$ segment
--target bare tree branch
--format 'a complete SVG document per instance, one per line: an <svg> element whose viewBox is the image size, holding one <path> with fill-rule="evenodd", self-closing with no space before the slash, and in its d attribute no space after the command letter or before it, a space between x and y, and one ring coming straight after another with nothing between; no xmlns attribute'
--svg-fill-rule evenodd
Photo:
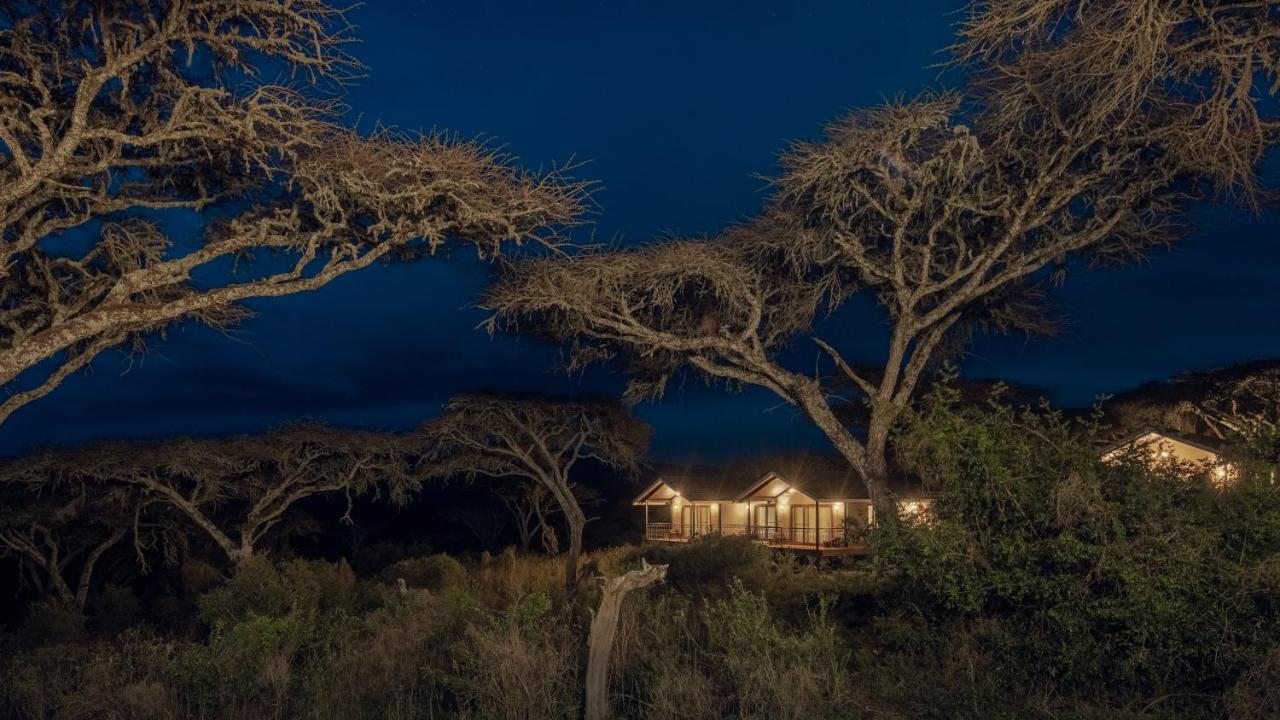
<svg viewBox="0 0 1280 720"><path fill-rule="evenodd" d="M225 328L248 315L240 301L314 290L344 274L384 261L416 259L433 254L451 240L472 245L483 257L497 254L504 243L536 242L557 250L563 242L558 230L574 223L584 208L586 187L556 171L539 176L523 172L509 158L480 145L439 134L418 136L384 131L363 137L334 123L340 108L328 93L358 68L342 48L353 39L340 11L321 0L270 1L206 0L176 3L39 0L0 10L0 385L35 383L9 397L0 421L21 406L43 396L105 348L189 319ZM238 212L229 219L210 225L194 247L169 241L156 223L130 216L141 210L184 208L201 211L217 206ZM292 87L259 82L259 70L283 66L302 82ZM86 247L63 240L74 229L97 237ZM58 368L40 378L37 366L61 354ZM227 77L251 78L233 88Z"/></svg>

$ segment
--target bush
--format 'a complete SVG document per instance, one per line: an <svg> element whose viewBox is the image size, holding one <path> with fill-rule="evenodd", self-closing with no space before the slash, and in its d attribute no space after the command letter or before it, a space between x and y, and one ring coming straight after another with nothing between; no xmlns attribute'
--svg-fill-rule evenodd
<svg viewBox="0 0 1280 720"><path fill-rule="evenodd" d="M142 608L136 594L129 588L108 584L91 605L93 626L97 631L111 635L117 634L142 622Z"/></svg>
<svg viewBox="0 0 1280 720"><path fill-rule="evenodd" d="M705 611L709 651L714 653L711 665L722 675L737 706L737 715L764 717L847 718L853 712L848 672L849 652L827 614L827 602L822 601L813 609L808 626L798 631L788 629L775 619L764 596L745 590L740 582L735 582L727 598L710 603Z"/></svg>
<svg viewBox="0 0 1280 720"><path fill-rule="evenodd" d="M16 644L20 647L35 647L43 645L57 645L81 643L87 638L85 615L77 608L57 600L47 600L33 605L28 616L19 628L15 638Z"/></svg>
<svg viewBox="0 0 1280 720"><path fill-rule="evenodd" d="M669 564L666 581L673 589L697 596L720 596L728 593L735 580L750 589L763 589L768 583L772 567L769 549L744 537L735 535L707 535L683 544L653 544L644 546L643 553L650 564Z"/></svg>
<svg viewBox="0 0 1280 720"><path fill-rule="evenodd" d="M436 554L422 557L409 558L398 561L385 568L381 574L382 579L394 583L403 577L408 587L436 591L464 585L468 576L466 570L459 561L446 554Z"/></svg>
<svg viewBox="0 0 1280 720"><path fill-rule="evenodd" d="M232 625L253 616L282 617L291 606L293 595L286 586L279 569L266 558L258 557L248 560L237 567L233 576L223 585L200 596L198 600L199 613L202 620L215 627Z"/></svg>
<svg viewBox="0 0 1280 720"><path fill-rule="evenodd" d="M465 716L496 720L570 719L579 716L581 689L578 680L578 643L573 633L567 631L567 617L549 623L550 600L546 596L529 595L514 606L510 612L470 626L455 656L454 688Z"/></svg>
<svg viewBox="0 0 1280 720"><path fill-rule="evenodd" d="M943 638L978 637L984 652L1023 688L1048 687L1055 693L1105 703L1124 697L1157 697L1177 686L1179 698L1218 698L1280 641L1280 608L1276 602L1275 559L1280 551L1280 490L1264 478L1245 476L1229 490L1217 490L1202 479L1145 465L1137 456L1109 464L1098 460L1099 427L1091 421L1070 422L1055 412L1012 409L994 401L981 406L959 406L954 389L936 389L902 427L898 447L904 464L917 470L938 493L929 522L882 523L872 535L878 567L898 585L883 601L918 610L927 622L925 630ZM1200 700L1210 708L1219 709L1218 700Z"/></svg>
<svg viewBox="0 0 1280 720"><path fill-rule="evenodd" d="M15 661L0 666L0 710L8 709L6 716L25 718L57 718L61 720L95 720L99 718L128 718L132 720L155 720L178 717L175 696L166 683L166 674L174 652L174 644L136 630L131 630L110 641L90 645L42 647L24 654Z"/></svg>

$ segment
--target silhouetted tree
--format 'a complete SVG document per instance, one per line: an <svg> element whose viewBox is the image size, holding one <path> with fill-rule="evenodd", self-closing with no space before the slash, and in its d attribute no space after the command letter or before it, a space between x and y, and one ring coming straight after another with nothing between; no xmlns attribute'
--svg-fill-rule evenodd
<svg viewBox="0 0 1280 720"><path fill-rule="evenodd" d="M1276 78L1280 22L1276 3L1035 0L978 2L956 49L957 63L974 78L966 94L944 93L856 112L828 126L825 141L796 144L785 154L773 196L762 216L712 239L664 241L644 247L518 262L489 290L483 304L494 313L489 327L545 332L572 347L571 369L623 356L631 373L630 400L660 396L671 377L687 368L717 382L765 387L808 415L865 481L880 514L897 512L888 483L888 434L935 360L961 350L976 329L1051 334L1058 326L1045 311L1044 285L1061 280L1073 256L1089 263L1123 263L1175 239L1185 202L1216 190L1255 199L1256 168L1276 133L1262 100ZM815 319L861 293L874 298L887 314L890 338L877 370L859 370L841 354L870 333L837 325L816 336ZM836 409L851 393L869 406L865 426L853 427ZM782 351L804 334L819 348L809 359Z"/></svg>
<svg viewBox="0 0 1280 720"><path fill-rule="evenodd" d="M647 449L650 432L648 426L631 415L619 403L593 400L564 402L497 395L464 395L449 401L442 416L424 425L416 435L423 454L424 477L446 478L457 475L525 479L539 484L556 500L568 529L569 541L565 561L565 590L571 594L580 582L579 569L583 532L587 519L576 495L571 473L577 462L587 458L624 471L636 471Z"/></svg>
<svg viewBox="0 0 1280 720"><path fill-rule="evenodd" d="M0 404L0 421L25 404L45 395L107 348L129 343L139 349L145 334L189 318L223 329L249 313L238 301L313 290L344 274L381 261L429 256L451 239L469 243L483 255L497 253L502 242L558 244L554 228L573 222L582 207L583 187L553 173L540 177L524 173L491 149L438 134L419 137L383 132L364 137L335 124L341 108L331 94L357 66L342 48L353 39L340 11L322 0L195 0L190 2L34 0L0 5L0 384L7 385L31 370L35 380ZM171 242L158 223L137 213L174 208L204 211L223 206L230 213L191 244ZM302 81L297 87L261 82L258 76L285 73ZM60 240L72 230L88 235L90 242Z"/></svg>
<svg viewBox="0 0 1280 720"><path fill-rule="evenodd" d="M348 497L348 521L352 496L362 493L385 492L402 499L410 481L404 470L403 437L390 434L350 431L311 425L297 425L261 435L209 440L180 439L153 443L103 443L65 451L36 454L0 467L0 481L42 482L53 488L78 484L129 488L146 500L161 503L197 528L235 564L253 557L264 537L282 521L291 507L308 497L342 492Z"/></svg>
<svg viewBox="0 0 1280 720"><path fill-rule="evenodd" d="M131 532L135 533L135 548L141 558L155 531L155 519L137 493L124 489L106 489L93 485L78 484L54 488L14 478L0 482L0 554L18 558L21 573L38 589L51 591L60 601L83 610L94 583L95 571L102 556L122 542Z"/></svg>

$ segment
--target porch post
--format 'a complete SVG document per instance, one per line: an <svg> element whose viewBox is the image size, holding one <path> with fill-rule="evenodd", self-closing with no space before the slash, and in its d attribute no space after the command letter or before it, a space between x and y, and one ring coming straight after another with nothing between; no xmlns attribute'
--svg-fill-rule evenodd
<svg viewBox="0 0 1280 720"><path fill-rule="evenodd" d="M644 514L645 524L644 539L647 540L649 539L649 505L646 499L644 506Z"/></svg>
<svg viewBox="0 0 1280 720"><path fill-rule="evenodd" d="M821 518L820 509L821 505L819 501L815 499L815 550L820 554L821 543L820 538L820 516Z"/></svg>

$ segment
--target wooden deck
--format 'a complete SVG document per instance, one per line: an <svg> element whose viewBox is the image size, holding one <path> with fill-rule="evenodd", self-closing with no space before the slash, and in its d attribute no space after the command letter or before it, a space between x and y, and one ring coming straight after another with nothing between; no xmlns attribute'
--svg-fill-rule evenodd
<svg viewBox="0 0 1280 720"><path fill-rule="evenodd" d="M833 530L831 537L823 537L826 541L821 543L809 542L800 542L783 534L773 537L752 537L748 532L691 532L686 529L673 531L669 526L660 525L647 527L645 540L655 542L686 543L696 538L712 535L737 536L751 537L753 542L771 548L819 557L861 557L869 554L869 547L864 543L845 544L836 537Z"/></svg>

